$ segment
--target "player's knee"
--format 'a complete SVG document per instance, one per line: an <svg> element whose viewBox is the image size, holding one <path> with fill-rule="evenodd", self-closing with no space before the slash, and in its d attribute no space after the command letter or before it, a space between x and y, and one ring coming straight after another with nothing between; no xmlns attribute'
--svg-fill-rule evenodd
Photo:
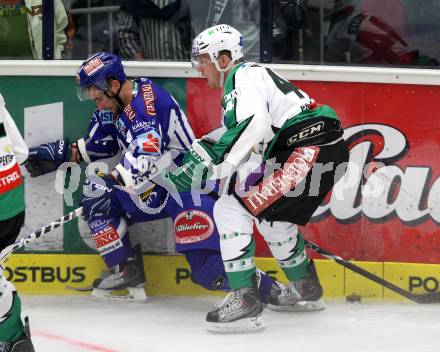
<svg viewBox="0 0 440 352"><path fill-rule="evenodd" d="M282 242L287 240L291 238L295 239L295 243L299 234L297 225L291 223L285 222L273 221L275 222L270 222L263 220L255 223L258 230L267 242Z"/></svg>
<svg viewBox="0 0 440 352"><path fill-rule="evenodd" d="M97 216L101 217L110 215L114 206L113 203L113 195L117 190L113 187L116 183L113 179L108 176L89 175L84 182L83 191L80 202L83 207L83 218L88 221L92 218Z"/></svg>
<svg viewBox="0 0 440 352"><path fill-rule="evenodd" d="M128 226L124 218L102 219L91 219L88 223L92 233L92 238L99 253L109 267L119 264L128 259L129 257L134 255L128 232Z"/></svg>
<svg viewBox="0 0 440 352"><path fill-rule="evenodd" d="M215 221L219 223L227 221L230 221L231 218L239 216L246 212L246 211L233 196L228 195L224 195L219 198L215 203L213 209L213 214Z"/></svg>
<svg viewBox="0 0 440 352"><path fill-rule="evenodd" d="M197 284L200 285L206 289L211 290L228 290L227 277L223 274L218 274L217 277L203 270L200 271L192 271L191 276L192 281Z"/></svg>
<svg viewBox="0 0 440 352"><path fill-rule="evenodd" d="M201 262L194 262L191 265L191 278L193 282L200 285L209 290L228 290L229 288L226 275L220 253L216 253L207 257Z"/></svg>

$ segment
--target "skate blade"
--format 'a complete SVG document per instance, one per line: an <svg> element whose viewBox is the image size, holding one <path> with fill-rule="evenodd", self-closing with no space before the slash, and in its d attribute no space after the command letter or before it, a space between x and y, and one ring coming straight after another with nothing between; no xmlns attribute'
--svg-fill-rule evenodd
<svg viewBox="0 0 440 352"><path fill-rule="evenodd" d="M225 334L237 333L250 332L254 332L262 330L265 328L264 321L261 315L257 316L238 320L233 322L223 323L213 323L209 322L207 326L207 330L212 333Z"/></svg>
<svg viewBox="0 0 440 352"><path fill-rule="evenodd" d="M124 290L105 290L94 288L91 294L92 297L100 300L109 301L130 302L143 303L147 302L147 296L144 289L144 285L133 288L128 288Z"/></svg>
<svg viewBox="0 0 440 352"><path fill-rule="evenodd" d="M326 306L322 299L320 299L316 301L301 301L291 305L273 305L269 303L267 306L268 309L275 311L282 311L297 312L316 311L320 311L326 309Z"/></svg>
<svg viewBox="0 0 440 352"><path fill-rule="evenodd" d="M91 284L90 286L84 287L80 287L66 286L66 289L75 291L80 292L89 292L93 291L93 287Z"/></svg>

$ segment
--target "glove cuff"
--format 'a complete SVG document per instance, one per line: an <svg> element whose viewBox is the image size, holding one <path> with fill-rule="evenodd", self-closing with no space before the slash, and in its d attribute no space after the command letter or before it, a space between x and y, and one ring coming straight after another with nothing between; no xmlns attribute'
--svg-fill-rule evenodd
<svg viewBox="0 0 440 352"><path fill-rule="evenodd" d="M68 162L71 161L72 155L72 148L70 144L67 144L67 145L64 155L64 162ZM64 142L67 143L67 141Z"/></svg>
<svg viewBox="0 0 440 352"><path fill-rule="evenodd" d="M192 143L191 148L204 160L204 164L208 164L212 162L215 157L215 155L208 146L208 145L203 142L203 140L196 140Z"/></svg>
<svg viewBox="0 0 440 352"><path fill-rule="evenodd" d="M78 149L78 152L83 161L84 161L87 163L91 163L91 161L87 153L86 147L85 143L84 138L80 138L82 139L77 140L76 144Z"/></svg>
<svg viewBox="0 0 440 352"><path fill-rule="evenodd" d="M59 167L62 163L70 161L72 153L70 145L68 141L69 140L57 140L55 146L56 150L55 151L53 162L55 163L56 167Z"/></svg>

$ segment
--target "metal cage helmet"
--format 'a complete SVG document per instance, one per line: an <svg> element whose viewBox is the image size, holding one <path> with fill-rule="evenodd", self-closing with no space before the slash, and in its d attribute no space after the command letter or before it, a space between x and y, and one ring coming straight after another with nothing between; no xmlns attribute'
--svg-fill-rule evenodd
<svg viewBox="0 0 440 352"><path fill-rule="evenodd" d="M197 58L199 55L208 54L211 60L219 71L220 71L218 64L219 53L224 50L228 50L231 54L232 63L244 57L243 56L243 36L238 30L233 27L226 24L221 24L209 28L197 35L193 42L192 51L192 63L194 68L196 68L198 64Z"/></svg>
<svg viewBox="0 0 440 352"><path fill-rule="evenodd" d="M117 80L122 84L127 78L119 56L106 52L97 52L86 59L78 69L76 76L78 87L78 97L82 100L89 100L88 88L95 86L102 91L106 91L108 87L107 84L107 80L112 77Z"/></svg>

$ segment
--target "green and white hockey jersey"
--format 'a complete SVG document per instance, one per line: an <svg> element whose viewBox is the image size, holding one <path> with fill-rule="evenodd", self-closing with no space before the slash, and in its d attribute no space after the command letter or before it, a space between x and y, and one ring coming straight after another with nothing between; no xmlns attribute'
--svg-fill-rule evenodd
<svg viewBox="0 0 440 352"><path fill-rule="evenodd" d="M316 105L313 100L304 92L293 85L270 69L251 63L243 63L234 67L228 75L224 87L222 102L223 123L227 130L211 150L214 156L213 163L217 165L223 163L235 168L248 159L252 151L265 155L268 147L277 135L275 131L279 131L298 122L315 117L326 117L337 120L337 114L329 107L324 104L310 110L310 107Z"/></svg>
<svg viewBox="0 0 440 352"><path fill-rule="evenodd" d="M8 219L16 215L25 209L23 182L19 163L23 163L26 159L28 155L28 149L23 139L20 134L18 129L6 108L2 95L0 93L0 221Z"/></svg>

